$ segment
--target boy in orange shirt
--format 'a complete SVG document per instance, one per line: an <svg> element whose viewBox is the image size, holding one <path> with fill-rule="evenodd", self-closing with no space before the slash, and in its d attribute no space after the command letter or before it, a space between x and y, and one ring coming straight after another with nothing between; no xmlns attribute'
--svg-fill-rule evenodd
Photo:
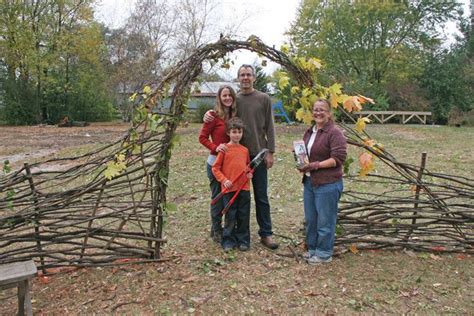
<svg viewBox="0 0 474 316"><path fill-rule="evenodd" d="M241 190L231 206L225 216L225 222L223 231L222 246L225 252L232 250L236 246L242 251L247 251L250 247L250 186L249 179L253 177L248 167L250 160L249 152L247 148L240 144L243 133L244 125L241 119L235 117L228 120L226 126L226 131L230 139L225 152L219 152L212 168L212 171L217 180L221 183L221 189L227 191L223 198L223 204L226 205L232 198L238 189L242 186ZM246 172L248 177L241 177L242 180L233 183L242 172Z"/></svg>

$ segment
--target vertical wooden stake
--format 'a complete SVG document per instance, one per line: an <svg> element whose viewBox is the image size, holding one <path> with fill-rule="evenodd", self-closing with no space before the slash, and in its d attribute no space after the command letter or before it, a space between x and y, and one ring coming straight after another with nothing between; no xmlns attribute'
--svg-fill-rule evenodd
<svg viewBox="0 0 474 316"><path fill-rule="evenodd" d="M425 168L426 162L427 153L423 151L422 156L420 168L418 171L417 178L417 182L415 192L415 200L414 207L415 211L418 207L418 204L419 196L421 188L420 183L421 185L421 179ZM416 224L416 218L412 218L412 225ZM417 215L417 211L416 211L412 214L415 216Z"/></svg>
<svg viewBox="0 0 474 316"><path fill-rule="evenodd" d="M41 244L39 226L40 228L40 217L38 203L38 199L36 190L34 184L30 168L28 163L24 163L24 167L26 172L28 181L32 192L36 215L35 213L35 236L36 240L37 250L39 254L41 265L41 269L43 273L43 275L46 274L45 264L44 262L44 258L42 254L42 248Z"/></svg>

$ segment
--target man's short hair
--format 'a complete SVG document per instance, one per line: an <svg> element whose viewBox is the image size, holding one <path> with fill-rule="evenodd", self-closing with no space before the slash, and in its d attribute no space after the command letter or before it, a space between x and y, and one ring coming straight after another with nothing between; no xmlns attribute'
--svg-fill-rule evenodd
<svg viewBox="0 0 474 316"><path fill-rule="evenodd" d="M240 70L243 68L250 68L252 70L252 74L255 78L255 70L253 66L249 64L243 64L238 68L237 77L238 78L240 74Z"/></svg>
<svg viewBox="0 0 474 316"><path fill-rule="evenodd" d="M226 124L226 131L229 132L231 131L229 130L236 129L243 130L244 128L244 124L242 120L241 119L237 117L232 117L234 118L229 119Z"/></svg>

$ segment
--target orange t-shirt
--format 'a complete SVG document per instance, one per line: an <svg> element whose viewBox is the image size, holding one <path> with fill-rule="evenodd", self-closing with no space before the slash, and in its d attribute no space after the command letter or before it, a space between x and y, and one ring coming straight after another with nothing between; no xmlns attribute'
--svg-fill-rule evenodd
<svg viewBox="0 0 474 316"><path fill-rule="evenodd" d="M242 184L244 184L242 190L250 191L250 182L246 175L240 177L240 179L236 179L244 172L245 172L250 161L249 152L247 148L242 145L227 143L227 150L225 153L219 152L212 168L212 171L217 180L221 183L221 190L229 192L237 191ZM228 191L222 184L227 180L233 181L232 188Z"/></svg>

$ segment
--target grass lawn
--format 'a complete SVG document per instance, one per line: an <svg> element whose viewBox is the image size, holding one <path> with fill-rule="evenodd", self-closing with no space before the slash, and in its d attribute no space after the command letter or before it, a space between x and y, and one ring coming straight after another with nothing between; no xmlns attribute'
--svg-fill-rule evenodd
<svg viewBox="0 0 474 316"><path fill-rule="evenodd" d="M292 153L292 141L301 138L306 127L302 125L277 127L277 149L274 166L271 170L269 191L274 231L281 246L276 252L268 250L259 245L253 205L251 217L251 251L226 253L209 238L209 192L205 165L207 150L197 142L200 125L191 124L178 130L179 139L173 151L167 199L179 207L166 219L165 234L168 241L163 250L163 257L171 260L158 264L127 265L111 268L92 268L60 273L46 278L35 278L32 291L34 314L120 313L131 314L250 314L375 313L420 313L424 314L443 313L469 314L474 311L474 257L466 254L450 254L444 255L406 251L370 251L348 252L336 257L331 264L311 266L293 257L287 245L291 242L301 243L303 214L301 178L295 169ZM400 161L419 165L422 151L428 153L427 170L474 178L474 128L419 125L368 125L368 132ZM9 297L0 303L0 314L11 314L15 309L15 297ZM389 170L377 161L376 172L383 173ZM350 155L356 158L360 149L350 148ZM351 173L357 174L358 168L355 162L351 167ZM361 188L369 191L373 188Z"/></svg>

